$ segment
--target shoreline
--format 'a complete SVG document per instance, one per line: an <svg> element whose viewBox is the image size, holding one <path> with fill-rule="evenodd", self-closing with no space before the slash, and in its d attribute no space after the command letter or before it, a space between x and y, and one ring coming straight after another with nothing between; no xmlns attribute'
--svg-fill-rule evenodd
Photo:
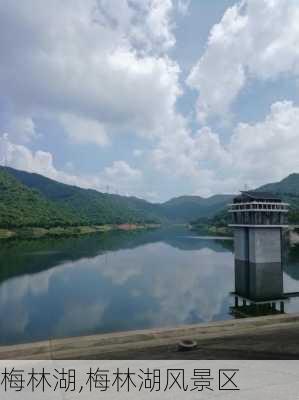
<svg viewBox="0 0 299 400"><path fill-rule="evenodd" d="M72 237L76 237L88 235L92 235L98 233L103 233L115 231L130 232L141 230L157 229L162 227L163 223L125 223L121 224L86 225L76 226L60 226L47 228L41 227L4 228L0 228L0 242L18 240L31 240L47 238ZM212 225L194 225L186 223L182 224L170 224L173 226L182 225L186 226L189 230L199 235L203 235L212 238L217 236L220 240L221 237L233 239L233 235L231 229L227 227ZM289 225L287 232L288 242L291 247L299 244L299 230L298 225Z"/></svg>
<svg viewBox="0 0 299 400"><path fill-rule="evenodd" d="M213 237L213 236L226 237L233 239L233 232L231 228L224 226L220 226L203 224L201 225L189 225L190 230L200 235L202 234ZM291 247L299 245L299 229L298 225L292 225L290 224L286 231L287 235L287 241Z"/></svg>
<svg viewBox="0 0 299 400"><path fill-rule="evenodd" d="M219 236L232 237L233 239L233 231L230 227L222 225L215 225L207 223L189 223L189 229L194 232L202 235L213 236Z"/></svg>
<svg viewBox="0 0 299 400"><path fill-rule="evenodd" d="M114 224L96 225L74 226L70 226L66 227L60 226L48 228L35 227L13 228L0 228L0 241L31 239L39 239L53 237L68 237L88 235L113 231L136 231L141 230L156 229L161 227L161 224L147 223L142 224L132 223L126 223L122 224Z"/></svg>

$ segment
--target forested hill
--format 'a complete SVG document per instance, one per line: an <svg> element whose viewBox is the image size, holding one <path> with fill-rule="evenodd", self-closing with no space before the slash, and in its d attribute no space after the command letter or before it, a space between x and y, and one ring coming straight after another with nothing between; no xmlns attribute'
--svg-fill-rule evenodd
<svg viewBox="0 0 299 400"><path fill-rule="evenodd" d="M89 189L84 189L55 181L38 174L21 171L7 167L0 167L0 173L4 180L10 179L11 185L7 188L0 190L0 204L5 205L0 221L0 227L7 226L25 226L29 224L36 226L43 226L46 221L39 216L53 216L53 223L65 225L78 225L116 224L128 222L156 222L185 223L203 216L212 216L225 206L232 196L220 195L205 199L198 196L182 196L161 204L155 204L136 198L104 193ZM32 207L32 201L17 194L20 187L38 198L40 203ZM13 218L17 208L21 209L23 217ZM4 197L10 197L10 203L4 203ZM37 210L34 216L33 208ZM51 222L47 218L47 224Z"/></svg>
<svg viewBox="0 0 299 400"><path fill-rule="evenodd" d="M203 198L199 196L183 196L172 199L162 204L161 205L162 214L169 220L178 222L182 221L189 222L196 218L203 217L207 218L212 217L222 209L230 202L233 197L232 195L215 195L208 198Z"/></svg>
<svg viewBox="0 0 299 400"><path fill-rule="evenodd" d="M299 175L298 173L295 173L291 174L285 178L278 182L268 184L264 185L257 189L257 191L268 192L275 194L281 194L286 195L295 196L299 197Z"/></svg>
<svg viewBox="0 0 299 400"><path fill-rule="evenodd" d="M290 223L299 224L299 173L293 173L285 178L278 182L268 184L260 187L256 191L266 191L274 194L278 194L282 199L290 204L289 219Z"/></svg>
<svg viewBox="0 0 299 400"><path fill-rule="evenodd" d="M94 225L110 224L155 222L184 223L197 220L209 219L216 224L225 225L228 220L228 214L225 207L232 199L233 195L216 195L209 198L203 198L199 196L183 196L172 199L164 203L152 203L136 198L104 193L89 189L83 189L75 186L67 185L34 173L30 173L6 167L0 167L0 227L15 227L38 226L42 227L61 226ZM290 222L299 222L299 174L292 174L281 181L263 186L255 190L270 192L281 195L282 198L290 203Z"/></svg>
<svg viewBox="0 0 299 400"><path fill-rule="evenodd" d="M151 213L151 204L138 199L98 192L98 191L90 189L83 189L76 186L67 185L50 179L38 174L21 171L10 168L5 168L9 173L29 188L37 190L44 197L59 206L63 206L75 214L88 225L95 224L114 224L144 222L157 222L156 216Z"/></svg>
<svg viewBox="0 0 299 400"><path fill-rule="evenodd" d="M260 192L266 192L274 194L279 195L283 201L289 203L289 222L292 224L299 224L299 173L293 173L285 178L278 182L266 184L254 190ZM198 225L199 226L206 223L210 225L219 226L226 226L230 220L230 216L228 212L226 206L221 210L219 212L207 221L200 217L192 222L194 226Z"/></svg>
<svg viewBox="0 0 299 400"><path fill-rule="evenodd" d="M33 190L25 186L4 170L0 168L0 227L12 227L35 226L43 226L48 227L61 225L62 226L74 224L78 223L76 216L67 210L60 207L44 198L35 190Z"/></svg>
<svg viewBox="0 0 299 400"><path fill-rule="evenodd" d="M87 190L72 186L60 183L37 174L33 174L4 167L0 167L0 175L2 183L0 187L0 204L1 208L0 227L51 226L91 225L153 222L153 219L147 214L140 212L137 208L129 207L121 196L115 196L103 194L93 190Z"/></svg>

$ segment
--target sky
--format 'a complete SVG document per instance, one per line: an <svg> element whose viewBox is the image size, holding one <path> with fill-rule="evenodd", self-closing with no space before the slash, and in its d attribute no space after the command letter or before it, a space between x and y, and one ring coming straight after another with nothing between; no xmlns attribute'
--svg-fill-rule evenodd
<svg viewBox="0 0 299 400"><path fill-rule="evenodd" d="M0 164L44 175L62 182L106 192L137 196L153 202L160 202L179 195L198 195L206 197L219 193L232 193L282 179L290 173L299 172L299 0L53 0L49 1L31 0L0 0Z"/></svg>

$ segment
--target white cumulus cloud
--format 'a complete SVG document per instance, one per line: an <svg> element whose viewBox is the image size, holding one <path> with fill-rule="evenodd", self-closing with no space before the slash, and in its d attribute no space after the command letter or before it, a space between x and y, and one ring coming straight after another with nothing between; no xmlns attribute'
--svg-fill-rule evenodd
<svg viewBox="0 0 299 400"><path fill-rule="evenodd" d="M222 143L219 135L208 127L201 128L195 135L186 135L184 129L176 143L166 140L153 152L152 156L157 168L166 171L180 174L191 181L196 193L205 196L221 192L234 193L244 189L245 184L252 188L256 188L260 185L281 179L293 172L299 172L299 135L298 131L299 121L299 108L290 101L280 101L272 104L269 114L262 120L252 124L241 122L234 128L228 143Z"/></svg>
<svg viewBox="0 0 299 400"><path fill-rule="evenodd" d="M135 169L131 167L130 166L127 162L120 160L118 161L114 161L112 165L113 166L106 167L104 171L105 176L109 179L117 179L126 181L135 180L141 178L142 174L138 169Z"/></svg>
<svg viewBox="0 0 299 400"><path fill-rule="evenodd" d="M299 77L299 30L298 26L299 12L299 4L297 0L244 0L227 9L219 23L215 24L211 30L206 49L204 53L193 68L187 80L189 86L197 90L199 94L197 109L199 120L204 121L209 117L217 115L225 116L229 111L232 104L248 81L253 79L266 80L274 80L284 76Z"/></svg>
<svg viewBox="0 0 299 400"><path fill-rule="evenodd" d="M0 44L1 60L0 69L1 103L6 105L15 118L24 118L24 122L44 117L61 122L67 134L76 141L93 142L101 146L107 143L109 135L125 131L143 135L154 135L159 129L160 125L171 113L180 91L178 80L179 70L178 64L168 57L167 52L175 43L173 31L173 15L175 6L173 0L87 0L83 1L73 0L43 2L32 0L22 2L15 0L2 0L0 4ZM24 131L32 128L27 124Z"/></svg>

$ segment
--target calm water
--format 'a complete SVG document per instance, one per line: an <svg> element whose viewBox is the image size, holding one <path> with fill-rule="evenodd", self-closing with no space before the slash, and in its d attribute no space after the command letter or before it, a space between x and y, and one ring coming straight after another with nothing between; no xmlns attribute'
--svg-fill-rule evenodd
<svg viewBox="0 0 299 400"><path fill-rule="evenodd" d="M172 229L130 233L110 233L88 237L53 240L27 241L1 244L0 255L0 344L6 344L33 341L56 337L76 336L96 333L179 325L232 318L229 311L233 300L230 294L234 287L233 241L200 238L195 234L183 228ZM299 251L295 249L289 254L289 263L284 272L284 283L285 291L299 291ZM286 304L286 312L299 311L299 303L295 299Z"/></svg>

